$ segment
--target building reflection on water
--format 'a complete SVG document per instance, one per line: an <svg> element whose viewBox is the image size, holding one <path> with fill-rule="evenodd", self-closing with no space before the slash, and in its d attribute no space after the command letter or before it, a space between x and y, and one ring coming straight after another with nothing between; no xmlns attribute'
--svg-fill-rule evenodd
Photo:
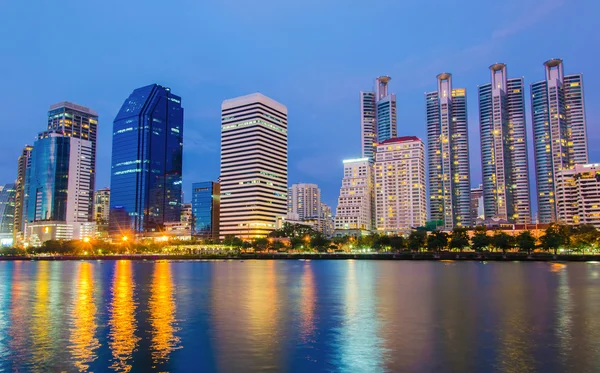
<svg viewBox="0 0 600 373"><path fill-rule="evenodd" d="M37 264L37 271L34 284L34 304L30 314L31 320L29 340L31 344L31 350L32 354L31 361L32 365L39 368L46 367L46 363L50 361L53 356L52 351L54 345L54 341L51 334L52 328L51 322L53 318L59 315L51 314L50 271L50 262L43 261ZM26 310L25 314L30 313ZM53 289L54 292L58 289Z"/></svg>
<svg viewBox="0 0 600 373"><path fill-rule="evenodd" d="M31 292L35 285L23 268L27 264L21 261L18 261L13 264L12 278L10 280L11 289L10 312L8 316L10 323L10 328L8 332L9 338L8 346L10 353L13 372L26 364L29 360L30 351L28 343L28 336L30 328L31 317L28 315L31 313L30 302Z"/></svg>
<svg viewBox="0 0 600 373"><path fill-rule="evenodd" d="M345 291L344 298L345 310L339 335L339 356L335 359L339 361L342 371L355 372L369 372L382 371L384 351L379 333L380 327L377 311L375 284L376 282L374 268L369 262L351 260L347 262L346 277L344 284Z"/></svg>
<svg viewBox="0 0 600 373"><path fill-rule="evenodd" d="M150 292L150 297L148 307L150 317L151 331L151 347L153 364L158 364L168 360L170 353L174 350L179 348L180 338L175 334L178 330L176 323L175 289L173 285L171 274L171 263L165 261L161 261L154 264L154 272Z"/></svg>
<svg viewBox="0 0 600 373"><path fill-rule="evenodd" d="M132 355L136 348L140 339L136 334L137 325L136 316L136 303L134 300L135 284L132 278L132 261L120 260L116 262L113 283L111 291L112 295L112 300L110 309L109 324L110 328L109 337L109 346L113 356L111 368L116 371L129 372L132 368Z"/></svg>
<svg viewBox="0 0 600 373"><path fill-rule="evenodd" d="M97 310L94 298L94 265L88 262L84 262L79 265L71 315L72 324L70 329L69 348L72 355L75 367L81 372L89 370L89 364L97 358L96 351L100 345L96 335L97 327L96 314Z"/></svg>
<svg viewBox="0 0 600 373"><path fill-rule="evenodd" d="M300 329L299 331L301 343L314 343L314 336L316 325L315 315L316 301L316 287L313 270L313 266L309 264L304 264L303 269L301 283L300 316Z"/></svg>

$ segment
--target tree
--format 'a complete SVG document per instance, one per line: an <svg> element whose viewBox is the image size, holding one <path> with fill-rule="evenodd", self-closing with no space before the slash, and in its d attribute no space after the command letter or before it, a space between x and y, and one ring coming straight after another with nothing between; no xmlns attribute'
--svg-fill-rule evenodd
<svg viewBox="0 0 600 373"><path fill-rule="evenodd" d="M484 226L479 226L474 229L474 234L471 240L471 246L474 251L480 252L486 249L490 245L491 241L490 237L487 234L487 228Z"/></svg>
<svg viewBox="0 0 600 373"><path fill-rule="evenodd" d="M252 243L252 247L257 251L263 251L267 249L268 243L269 243L267 238L255 238Z"/></svg>
<svg viewBox="0 0 600 373"><path fill-rule="evenodd" d="M467 229L462 227L457 227L452 230L450 241L450 249L457 249L462 252L464 248L469 246L469 238Z"/></svg>
<svg viewBox="0 0 600 373"><path fill-rule="evenodd" d="M324 235L319 232L317 232L310 240L310 245L315 249L320 252L326 252L330 244L330 240L329 240L323 236Z"/></svg>
<svg viewBox="0 0 600 373"><path fill-rule="evenodd" d="M492 237L491 242L493 247L494 247L498 250L500 250L505 254L507 250L513 247L513 237L502 231L496 231Z"/></svg>
<svg viewBox="0 0 600 373"><path fill-rule="evenodd" d="M600 237L600 233L593 225L589 224L583 224L571 228L572 232L572 239L574 247L581 251L585 251L585 249L595 248L597 245Z"/></svg>
<svg viewBox="0 0 600 373"><path fill-rule="evenodd" d="M427 241L427 233L426 231L417 229L418 230L413 230L410 234L408 238L407 247L412 251L420 251L425 245Z"/></svg>
<svg viewBox="0 0 600 373"><path fill-rule="evenodd" d="M445 232L437 230L431 232L427 239L427 246L428 250L433 251L440 251L446 248L448 244L449 235Z"/></svg>
<svg viewBox="0 0 600 373"><path fill-rule="evenodd" d="M400 251L403 249L407 248L408 241L402 236L395 236L389 238L389 244L393 251Z"/></svg>
<svg viewBox="0 0 600 373"><path fill-rule="evenodd" d="M528 254L529 255L530 255L532 250L535 249L536 244L536 240L533 236L530 231L522 231L516 238L516 245L522 250L526 250Z"/></svg>
<svg viewBox="0 0 600 373"><path fill-rule="evenodd" d="M391 239L389 236L385 235L377 235L377 236L373 245L373 248L377 250L378 251L386 251L390 248L391 244Z"/></svg>
<svg viewBox="0 0 600 373"><path fill-rule="evenodd" d="M243 246L243 240L238 237L236 237L233 235L226 235L223 240L223 245L230 246L230 247L239 248Z"/></svg>
<svg viewBox="0 0 600 373"><path fill-rule="evenodd" d="M543 235L540 238L541 247L546 251L553 251L556 256L557 252L561 246L568 245L570 241L570 233L568 227L560 225L556 223L552 223L545 231Z"/></svg>

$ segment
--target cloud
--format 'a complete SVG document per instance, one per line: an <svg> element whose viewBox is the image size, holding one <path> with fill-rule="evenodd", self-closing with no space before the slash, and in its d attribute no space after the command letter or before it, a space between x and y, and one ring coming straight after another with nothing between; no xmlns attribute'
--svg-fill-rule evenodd
<svg viewBox="0 0 600 373"><path fill-rule="evenodd" d="M207 137L202 133L196 130L192 129L186 128L184 138L184 151L187 153L217 153L220 149L220 144L216 141L214 141L214 136Z"/></svg>

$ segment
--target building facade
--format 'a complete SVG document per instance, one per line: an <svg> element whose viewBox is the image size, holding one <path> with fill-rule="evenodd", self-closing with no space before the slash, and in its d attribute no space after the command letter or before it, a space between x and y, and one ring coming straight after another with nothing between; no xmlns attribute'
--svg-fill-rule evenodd
<svg viewBox="0 0 600 373"><path fill-rule="evenodd" d="M71 236L66 239L77 238L89 230L93 230L89 208L91 177L92 146L90 141L55 133L43 132L34 144L27 173L25 189L26 193L24 202L25 210L26 231L25 238L36 240L30 235L35 232L32 227L41 226L45 227L49 224L70 225ZM57 239L58 231L50 231L48 236L52 239Z"/></svg>
<svg viewBox="0 0 600 373"><path fill-rule="evenodd" d="M481 142L482 176L485 219L499 219L518 224L526 224L531 222L529 173L525 116L524 83L524 78L508 78L506 64L498 63L490 66L491 82L479 87L479 115Z"/></svg>
<svg viewBox="0 0 600 373"><path fill-rule="evenodd" d="M222 104L221 151L221 197L220 236L233 235L244 239L265 237L276 228L278 219L285 217L287 212L288 143L287 122L287 108L276 101L259 93L226 100Z"/></svg>
<svg viewBox="0 0 600 373"><path fill-rule="evenodd" d="M438 91L426 93L426 101L428 169L429 203L430 219L439 223L448 230L454 227L467 227L471 225L470 216L470 179L466 93L464 88L453 88L451 74L447 73L437 75Z"/></svg>
<svg viewBox="0 0 600 373"><path fill-rule="evenodd" d="M472 188L470 196L471 196L471 225L473 226L480 225L485 219L485 213L483 193L483 185L481 184L476 188Z"/></svg>
<svg viewBox="0 0 600 373"><path fill-rule="evenodd" d="M288 188L288 215L298 220L310 220L319 219L321 215L321 192L318 186L315 184L297 183Z"/></svg>
<svg viewBox="0 0 600 373"><path fill-rule="evenodd" d="M192 235L196 237L207 239L219 239L220 197L220 183L210 181L206 182L192 183Z"/></svg>
<svg viewBox="0 0 600 373"><path fill-rule="evenodd" d="M389 76L381 76L376 79L374 91L360 91L361 117L361 138L362 156L373 160L377 143L397 136L397 118L396 95L388 93L388 84L391 79Z"/></svg>
<svg viewBox="0 0 600 373"><path fill-rule="evenodd" d="M15 211L16 189L16 185L12 183L0 187L0 242L1 246L10 246L14 243L13 239L15 216L14 218Z"/></svg>
<svg viewBox="0 0 600 373"><path fill-rule="evenodd" d="M412 136L406 136L386 140L378 144L374 167L375 202L376 210L375 221L377 232L384 234L393 235L406 233L413 228L425 226L427 217L426 175L425 166L425 145L419 138Z"/></svg>
<svg viewBox="0 0 600 373"><path fill-rule="evenodd" d="M600 164L585 164L583 165L576 165L572 168L559 171L556 178L557 221L561 223L570 225L591 224L600 229Z"/></svg>
<svg viewBox="0 0 600 373"><path fill-rule="evenodd" d="M320 230L325 237L332 237L334 232L334 218L331 207L321 202L321 207Z"/></svg>
<svg viewBox="0 0 600 373"><path fill-rule="evenodd" d="M373 229L373 213L374 203L372 166L369 158L364 158L344 160L344 174L336 211L335 222L336 235L342 235L346 233L351 235L366 234L370 233Z"/></svg>
<svg viewBox="0 0 600 373"><path fill-rule="evenodd" d="M179 221L181 208L184 111L181 105L181 98L173 94L170 89L156 84L152 84L135 90L125 101L113 123L113 135L109 229L112 236L131 235L138 237L162 231L165 223Z"/></svg>
<svg viewBox="0 0 600 373"><path fill-rule="evenodd" d="M96 222L97 228L99 232L107 232L109 223L110 203L110 188L104 188L99 190L95 191L94 196L94 221Z"/></svg>
<svg viewBox="0 0 600 373"><path fill-rule="evenodd" d="M558 217L556 195L556 177L560 171L573 168L577 164L588 164L588 154L583 84L582 74L564 75L562 59L554 59L545 62L546 80L531 84L532 119L534 138L534 149L538 198L538 219L540 223L547 223L555 221Z"/></svg>
<svg viewBox="0 0 600 373"><path fill-rule="evenodd" d="M23 149L21 154L18 159L17 170L17 177L15 185L15 205L13 229L13 243L19 243L23 238L25 216L26 211L24 207L25 195L26 172L30 164L31 151L33 150L33 146L27 144Z"/></svg>
<svg viewBox="0 0 600 373"><path fill-rule="evenodd" d="M93 196L95 189L96 165L97 143L98 115L95 111L87 107L68 102L61 102L50 106L48 113L48 118L47 133L56 133L85 140L90 141L91 145L90 178L90 185L88 206L90 221L93 221Z"/></svg>

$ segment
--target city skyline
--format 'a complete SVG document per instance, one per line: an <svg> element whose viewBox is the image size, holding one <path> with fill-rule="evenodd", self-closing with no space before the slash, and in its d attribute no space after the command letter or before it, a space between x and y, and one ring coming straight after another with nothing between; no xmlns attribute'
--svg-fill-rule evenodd
<svg viewBox="0 0 600 373"><path fill-rule="evenodd" d="M511 78L525 76L528 140L532 140L529 84L543 79L542 63L552 57L564 58L568 72L583 73L585 77L589 141L593 144L598 131L595 127L598 110L594 104L600 96L600 77L593 75L593 52L583 47L583 41L569 36L585 34L585 44L598 38L586 22L567 20L559 40L532 42L545 33L544 24L561 19L564 12L575 11L579 14L593 14L598 5L554 2L540 13L533 2L519 2L515 23L484 22L477 17L482 7L476 7L468 18L456 18L481 27L481 38L462 34L461 42L443 43L429 39L424 46L417 46L417 40L408 46L415 57L406 58L403 51L388 47L388 55L360 58L354 66L337 69L341 60L355 55L351 47L334 43L343 39L327 34L327 46L333 42L337 56L326 54L325 59L308 58L306 67L297 63L283 64L281 58L275 59L276 68L256 65L267 61L262 58L230 74L238 63L217 63L233 55L211 56L202 66L208 69L198 77L189 63L175 70L173 61L158 69L156 64L145 65L134 71L128 61L137 53L135 45L130 52L115 48L126 57L124 61L114 58L115 51L105 42L99 46L99 61L91 61L77 68L68 60L33 70L31 63L22 60L17 44L24 36L19 36L7 46L11 59L0 62L6 71L16 71L6 80L15 90L1 100L9 107L18 109L8 113L7 120L22 123L16 134L1 144L10 157L0 163L5 178L1 183L11 183L16 177L15 160L25 144L31 142L45 119L45 109L51 103L66 100L93 108L100 113L97 189L109 185L110 163L110 137L112 121L124 97L135 87L156 81L172 88L187 99L189 110L185 121L189 124L185 142L184 188L188 202L192 181L215 180L218 176L219 102L226 98L259 90L290 107L290 184L299 182L316 183L321 187L324 202L335 207L342 172L339 160L360 155L358 91L371 89L373 78L386 73L394 78L391 91L397 94L399 135L415 135L425 140L422 93L430 89L432 77L440 71L449 71L472 94L468 97L471 173L471 187L478 185L481 179L476 86L489 79L489 65L498 61L508 63ZM47 50L43 40L50 40L64 29L60 27L43 36L31 52L34 56ZM276 10L285 14L308 11L308 7L279 5ZM403 9L418 13L426 11L411 5L394 5L389 13L399 13ZM174 15L194 10L174 6L165 10ZM340 17L349 23L358 21L350 11ZM600 159L600 152L590 147L590 162ZM285 85L272 77L274 72L288 76ZM101 12L93 22L105 21L113 17ZM9 4L6 14L20 10L20 4ZM218 7L206 13L214 15L231 9ZM238 10L233 15L236 20L249 21ZM76 40L90 36L90 31L84 28ZM9 19L1 27L21 27ZM341 147L333 146L332 138L349 145ZM296 52L285 46L285 56L295 56ZM401 33L405 26L384 26ZM206 167L193 167L201 160L206 162ZM318 4L325 11L334 5ZM323 136L312 137L316 130L322 131ZM437 61L429 63L428 59L438 54ZM260 16L270 20L275 13ZM534 164L530 145L530 167ZM286 30L290 37L297 34L292 30ZM328 92L324 95L314 95L315 91ZM517 2L506 5L514 10ZM56 84L58 77L67 84ZM194 53L188 49L183 50L186 55ZM308 47L301 43L299 50ZM67 4L66 10L76 6ZM27 73L18 72L27 67Z"/></svg>

